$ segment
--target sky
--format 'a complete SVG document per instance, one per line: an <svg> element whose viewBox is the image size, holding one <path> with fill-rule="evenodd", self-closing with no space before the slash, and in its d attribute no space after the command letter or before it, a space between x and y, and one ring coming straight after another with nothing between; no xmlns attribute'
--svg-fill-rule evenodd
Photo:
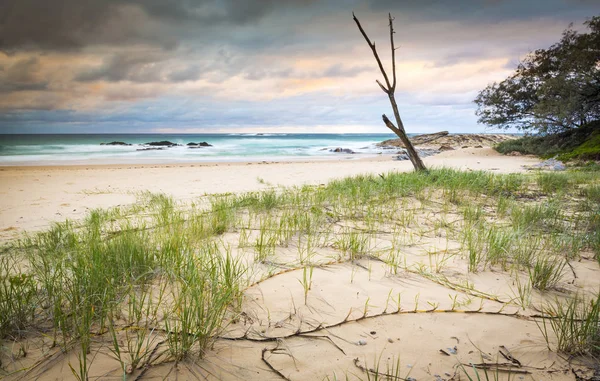
<svg viewBox="0 0 600 381"><path fill-rule="evenodd" d="M353 11L374 42L389 72L390 57L388 11L394 18L398 81L396 97L407 132L493 132L476 121L474 98L487 84L507 78L528 52L556 43L570 23L579 30L586 19L600 14L600 0L162 0L1 0L0 5L0 133L231 133L235 132L306 133L388 133L381 120L381 114L393 115L387 97L374 80L382 78L370 50L351 18Z"/></svg>

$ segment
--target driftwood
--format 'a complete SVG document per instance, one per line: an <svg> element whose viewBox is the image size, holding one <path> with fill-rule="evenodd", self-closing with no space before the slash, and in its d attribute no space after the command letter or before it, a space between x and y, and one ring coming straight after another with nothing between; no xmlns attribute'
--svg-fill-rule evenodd
<svg viewBox="0 0 600 381"><path fill-rule="evenodd" d="M378 80L375 81L379 85L383 92L387 94L394 113L397 127L388 119L386 115L381 115L386 126L396 134L400 138L406 149L408 155L412 163L416 170L427 170L414 147L408 138L405 131L403 123L400 116L394 94L396 86L396 72L394 39L393 18L388 13L390 36L392 67L392 80L391 82L383 66L376 49L375 43L371 41L357 18L353 12L353 19L362 35L371 49L372 52L385 81L385 85Z"/></svg>

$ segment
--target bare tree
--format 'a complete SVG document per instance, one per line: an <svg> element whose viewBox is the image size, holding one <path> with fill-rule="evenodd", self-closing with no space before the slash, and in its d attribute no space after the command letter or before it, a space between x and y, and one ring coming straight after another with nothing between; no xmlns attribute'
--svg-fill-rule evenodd
<svg viewBox="0 0 600 381"><path fill-rule="evenodd" d="M385 85L378 80L376 82L384 92L388 95L394 114L397 125L397 127L383 113L382 118L386 126L396 134L401 140L406 149L409 157L416 170L427 170L414 147L408 138L405 131L403 123L400 116L394 94L396 86L396 71L394 37L393 20L392 15L388 13L389 21L392 65L392 81L391 83L379 57L378 53L375 46L375 43L371 41L362 27L358 19L353 12L353 18L361 33L371 49L385 81Z"/></svg>

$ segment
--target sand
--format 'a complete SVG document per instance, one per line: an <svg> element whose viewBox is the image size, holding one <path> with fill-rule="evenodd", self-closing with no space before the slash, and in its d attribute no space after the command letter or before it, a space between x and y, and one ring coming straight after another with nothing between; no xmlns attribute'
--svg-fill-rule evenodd
<svg viewBox="0 0 600 381"><path fill-rule="evenodd" d="M101 208L130 204L136 201L136 193L144 191L165 193L183 201L190 200L206 194L254 191L279 186L321 185L333 179L368 173L386 173L390 171L412 171L412 164L408 161L394 161L391 155L363 158L357 155L343 155L339 159L323 161L238 163L143 165L125 165L30 167L0 167L0 241L17 237L24 231L36 231L48 226L51 222L83 218L90 209ZM539 162L536 158L502 156L490 148L471 148L445 152L423 159L428 167L449 167L465 170L489 170L500 173L524 171L524 165L531 165Z"/></svg>
<svg viewBox="0 0 600 381"><path fill-rule="evenodd" d="M467 279L477 290L498 296L499 301L474 296L468 292L453 289L409 270L392 276L382 262L365 259L352 263L346 262L315 269L312 288L306 303L300 281L302 270L288 271L248 288L242 308L246 317L229 327L226 337L286 337L270 341L236 340L219 339L204 360L196 363L189 361L176 365L170 363L150 368L142 379L311 380L328 379L369 379L363 370L380 362L380 371L388 371L388 366L399 366L399 377L438 381L467 379L459 364L490 362L508 362L498 354L502 345L533 374L498 373L500 379L573 380L567 361L548 349L537 325L530 317L537 312L531 308L521 312L516 305L504 305L515 295L509 274L487 271L476 274L464 274L464 259L453 258L442 273L456 283ZM7 167L0 169L0 235L5 240L16 237L22 232L42 229L53 221L82 218L89 209L129 204L135 201L135 194L142 191L163 192L183 201L212 193L256 191L277 186L293 186L323 184L332 179L361 174L412 170L411 162L396 161L387 155L374 158L341 157L336 160L313 162L226 163L186 165L136 165L17 168ZM501 173L526 171L525 167L539 162L536 158L502 156L488 148L470 148L445 152L424 160L428 167L450 167L465 170L487 170ZM600 285L600 270L594 260L583 260L572 265L580 277L568 276L564 281L573 290L597 290ZM64 357L57 352L50 362L28 375L52 379L73 379L67 363L77 364L73 353ZM118 379L118 367L105 349L95 352L91 374L102 379ZM439 244L433 239L406 252L406 259L416 262L424 260L423 246L434 247ZM401 313L395 313L399 307L387 297L401 293ZM304 331L325 326L311 334L293 335L299 328ZM451 298L457 296L458 307L452 306ZM431 312L435 304L440 312ZM520 318L510 316L520 312Z"/></svg>

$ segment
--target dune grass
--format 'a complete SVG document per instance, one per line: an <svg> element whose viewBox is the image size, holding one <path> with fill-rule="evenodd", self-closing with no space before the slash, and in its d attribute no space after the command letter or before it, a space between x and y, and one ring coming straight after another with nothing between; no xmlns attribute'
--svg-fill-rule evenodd
<svg viewBox="0 0 600 381"><path fill-rule="evenodd" d="M417 273L440 280L449 262L464 263L465 274L494 270L510 273L514 280L512 304L527 309L534 289L541 293L561 287L569 261L588 255L600 261L600 172L594 171L555 174L506 175L438 169L425 172L367 175L333 181L326 186L273 189L236 195L215 195L184 205L165 195L142 193L136 206L92 211L83 222L66 221L7 246L0 255L0 338L13 342L48 331L53 344L66 353L77 353L78 362L69 365L77 379L88 379L94 351L107 346L125 376L142 373L145 366L159 362L178 362L203 358L215 341L242 312L245 287L275 274L280 270L301 269L299 281L304 291L304 304L310 303L314 267L332 263L352 262L369 257L385 262L390 274L399 276L399 270L414 271L402 251L433 238L446 240L446 249L427 248L427 260L419 264ZM591 352L597 341L585 342L580 338L590 334L589 328L572 327L583 305L577 296L566 302L562 300L548 310L556 317L548 326L559 339L558 350L578 353ZM597 303L583 315L598 327ZM455 289L475 291L466 279L466 286L452 285ZM448 250L449 242L455 242L459 249ZM388 247L376 242L389 241Z"/></svg>

